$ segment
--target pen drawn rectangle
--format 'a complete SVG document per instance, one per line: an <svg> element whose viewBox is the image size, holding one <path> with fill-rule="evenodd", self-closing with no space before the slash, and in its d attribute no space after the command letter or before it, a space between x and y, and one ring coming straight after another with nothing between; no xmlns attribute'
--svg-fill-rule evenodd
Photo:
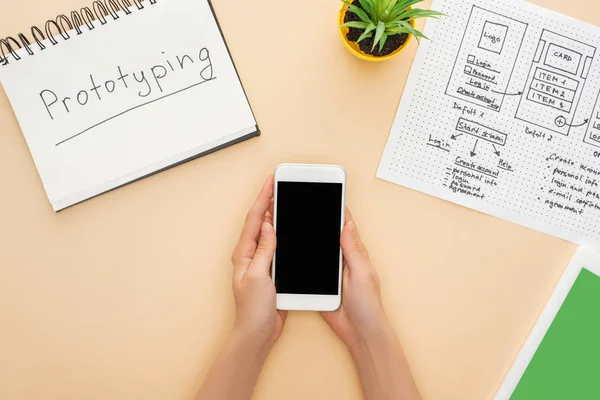
<svg viewBox="0 0 600 400"><path fill-rule="evenodd" d="M527 28L527 24L517 20L483 8L473 5L471 11L456 58L453 71L445 91L447 95L464 100L483 107L491 111L500 112L510 81L514 68ZM465 69L467 65L471 67L467 73ZM463 71L469 75L466 80ZM472 40L477 36L477 41Z"/></svg>
<svg viewBox="0 0 600 400"><path fill-rule="evenodd" d="M573 74L577 74L582 56L581 54L558 45L554 43L551 43L547 52L544 64L555 68L558 70Z"/></svg>
<svg viewBox="0 0 600 400"><path fill-rule="evenodd" d="M495 129L487 127L479 123L465 119L466 118L459 118L456 128L458 132L466 133L473 136L490 142L496 144L503 146L506 145L507 135Z"/></svg>
<svg viewBox="0 0 600 400"><path fill-rule="evenodd" d="M599 92L595 103L590 124L588 129L584 137L583 142L596 147L600 147L600 92ZM600 152L598 152L598 156L600 157Z"/></svg>
<svg viewBox="0 0 600 400"><path fill-rule="evenodd" d="M505 25L500 24L488 21L486 21L484 26L478 47L498 54L501 54L507 35L509 27Z"/></svg>
<svg viewBox="0 0 600 400"><path fill-rule="evenodd" d="M515 116L518 119L563 135L569 135L579 101L583 92L587 76L586 68L590 66L597 48L573 38L543 29L539 41L545 43L543 53L539 61L533 60L526 86L528 96L521 98ZM551 85L575 91L574 95L557 96L556 92L549 93L545 90L539 91L540 81ZM552 90L550 85L544 89ZM541 64L540 60L544 60L542 69Z"/></svg>
<svg viewBox="0 0 600 400"><path fill-rule="evenodd" d="M540 60L545 47L546 42L544 40L540 40L537 47L534 59L534 62L539 62L539 60Z"/></svg>

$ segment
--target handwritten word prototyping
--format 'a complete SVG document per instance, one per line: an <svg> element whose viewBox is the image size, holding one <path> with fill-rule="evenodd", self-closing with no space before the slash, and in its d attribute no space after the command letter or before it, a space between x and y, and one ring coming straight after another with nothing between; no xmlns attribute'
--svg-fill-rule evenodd
<svg viewBox="0 0 600 400"><path fill-rule="evenodd" d="M115 75L109 79L100 79L92 74L89 75L89 88L83 88L75 93L61 93L56 90L44 89L39 94L41 104L45 109L50 119L54 120L59 114L67 115L74 112L79 108L110 98L110 94L114 92L128 91L142 98L146 98L157 92L161 93L165 92L165 87L168 83L168 76L192 68L197 69L201 80L188 88L207 81L215 79L208 48L202 47L195 57L185 54L176 56L170 60L166 58L163 64L158 63L151 67L134 72L128 71L120 66L115 67Z"/></svg>

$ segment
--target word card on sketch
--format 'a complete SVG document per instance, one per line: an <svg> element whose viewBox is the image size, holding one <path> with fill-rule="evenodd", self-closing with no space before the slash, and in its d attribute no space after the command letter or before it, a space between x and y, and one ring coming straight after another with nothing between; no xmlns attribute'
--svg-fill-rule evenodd
<svg viewBox="0 0 600 400"><path fill-rule="evenodd" d="M583 245L600 249L600 51L600 28L564 16L522 1L470 0L434 0L432 8L449 15L441 19L428 21L425 33L432 41L421 41L377 174L380 178Z"/></svg>

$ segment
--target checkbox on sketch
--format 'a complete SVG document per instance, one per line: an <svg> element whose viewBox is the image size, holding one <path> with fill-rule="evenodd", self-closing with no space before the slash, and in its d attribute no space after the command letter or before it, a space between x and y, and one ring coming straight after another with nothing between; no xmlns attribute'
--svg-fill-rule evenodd
<svg viewBox="0 0 600 400"><path fill-rule="evenodd" d="M597 115L597 119L600 119L600 110Z"/></svg>
<svg viewBox="0 0 600 400"><path fill-rule="evenodd" d="M473 55L469 55L467 59L467 62L473 64L475 61L475 56Z"/></svg>
<svg viewBox="0 0 600 400"><path fill-rule="evenodd" d="M464 72L467 74L471 74L472 70L472 67L467 65L468 66L465 66Z"/></svg>

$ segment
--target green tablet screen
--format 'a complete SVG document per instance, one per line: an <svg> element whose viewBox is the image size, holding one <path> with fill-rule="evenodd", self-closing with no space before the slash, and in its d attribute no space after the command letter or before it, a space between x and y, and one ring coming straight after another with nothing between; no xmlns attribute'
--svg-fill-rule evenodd
<svg viewBox="0 0 600 400"><path fill-rule="evenodd" d="M583 400L600 399L600 277L583 268L570 291L513 393L510 400L567 400L572 399Z"/></svg>

